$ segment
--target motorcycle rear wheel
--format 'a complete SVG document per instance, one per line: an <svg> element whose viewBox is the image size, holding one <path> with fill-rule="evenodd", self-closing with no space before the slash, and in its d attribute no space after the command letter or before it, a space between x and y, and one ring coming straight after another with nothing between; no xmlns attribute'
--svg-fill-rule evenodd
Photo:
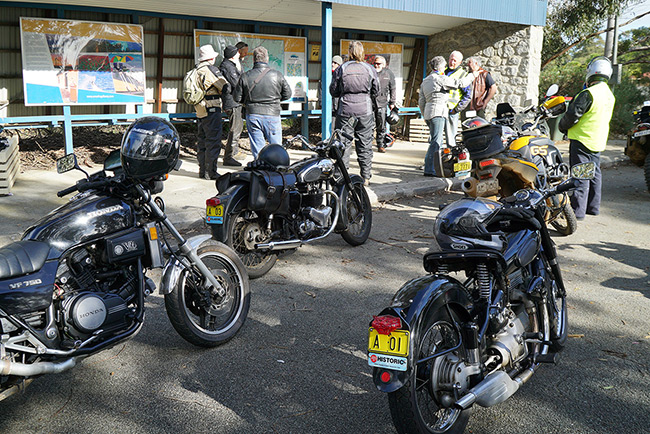
<svg viewBox="0 0 650 434"><path fill-rule="evenodd" d="M247 272L250 279L255 279L263 276L271 270L277 261L277 253L270 251L263 252L254 250L253 247L255 241L250 239L252 235L252 231L261 230L262 222L255 220L249 220L244 217L245 210L241 210L231 217L228 230L229 231L227 244L238 254Z"/></svg>
<svg viewBox="0 0 650 434"><path fill-rule="evenodd" d="M556 231L562 235L567 236L577 232L578 222L573 209L568 199L562 206L561 210L555 219L551 221L551 225Z"/></svg>
<svg viewBox="0 0 650 434"><path fill-rule="evenodd" d="M643 167L643 173L645 176L645 184L647 188L648 186L648 191L650 191L650 154L648 154L645 158L645 163Z"/></svg>
<svg viewBox="0 0 650 434"><path fill-rule="evenodd" d="M393 422L399 434L413 433L418 434L429 434L436 433L455 434L463 433L469 419L471 409L463 410L451 407L443 407L436 396L436 392L439 388L432 373L435 362L423 363L414 367L412 374L403 387L394 392L388 394L389 406ZM415 348L414 360L419 360L447 348L455 347L460 342L460 338L445 308L441 307L426 321L421 325L421 332L415 336L423 336Z"/></svg>
<svg viewBox="0 0 650 434"><path fill-rule="evenodd" d="M362 183L356 183L353 186L361 202L361 208L360 210L353 198L350 198L350 191L342 198L343 204L346 208L347 224L347 229L341 233L344 240L349 244L353 246L357 246L365 243L369 236L372 224L372 209L369 197Z"/></svg>
<svg viewBox="0 0 650 434"><path fill-rule="evenodd" d="M174 328L186 341L201 347L214 347L225 343L234 337L245 322L250 305L250 292L248 276L240 259L231 249L215 240L199 248L197 254L227 292L222 298L210 287L206 287L204 277L195 271L185 270L171 293L165 295L165 305L168 316Z"/></svg>

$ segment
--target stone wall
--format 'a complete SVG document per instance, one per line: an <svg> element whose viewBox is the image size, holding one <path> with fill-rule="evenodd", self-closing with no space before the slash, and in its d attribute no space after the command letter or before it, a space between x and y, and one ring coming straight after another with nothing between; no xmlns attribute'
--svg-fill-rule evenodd
<svg viewBox="0 0 650 434"><path fill-rule="evenodd" d="M534 103L538 101L538 90L541 62L541 55L543 32L541 27L482 21L476 21L469 24L435 34L429 37L427 60L439 55L447 59L452 51L457 50L463 54L465 67L467 57L474 56L481 58L483 67L490 72L498 87L498 92L487 107L487 117L494 116L498 102L508 102L516 109L524 107L529 99Z"/></svg>

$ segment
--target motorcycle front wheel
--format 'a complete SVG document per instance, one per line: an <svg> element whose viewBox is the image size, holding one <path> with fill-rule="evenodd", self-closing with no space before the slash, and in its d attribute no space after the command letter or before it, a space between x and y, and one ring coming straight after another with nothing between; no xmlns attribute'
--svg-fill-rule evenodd
<svg viewBox="0 0 650 434"><path fill-rule="evenodd" d="M184 270L172 292L165 295L165 305L168 316L175 330L188 342L201 347L213 347L223 344L233 338L243 325L246 319L250 304L250 291L248 278L241 260L231 249L219 242L213 241L197 250L197 254L226 291L222 297L197 270Z"/></svg>
<svg viewBox="0 0 650 434"><path fill-rule="evenodd" d="M552 220L550 224L556 231L562 235L567 236L577 232L578 222L573 209L571 206L570 202L568 198L562 206L561 209L556 218Z"/></svg>
<svg viewBox="0 0 650 434"><path fill-rule="evenodd" d="M369 197L362 183L357 183L352 185L360 200L361 207L359 207L349 192L342 198L343 206L346 210L345 214L347 217L347 228L341 234L344 240L349 244L353 246L357 246L365 243L369 236L372 224L372 209Z"/></svg>
<svg viewBox="0 0 650 434"><path fill-rule="evenodd" d="M277 253L270 251L258 251L254 249L254 244L261 242L260 238L263 228L263 222L259 222L260 218L250 219L245 218L245 214L246 210L241 210L232 216L229 225L228 244L239 256L247 272L250 279L255 279L263 276L271 270L277 261Z"/></svg>
<svg viewBox="0 0 650 434"><path fill-rule="evenodd" d="M392 419L398 433L432 434L433 433L458 434L463 432L468 422L471 409L461 410L450 405L453 400L453 390L447 390L439 386L443 382L444 372L448 372L453 365L450 361L450 356L440 356L434 360L416 365L405 385L396 391L388 394L389 406ZM414 361L420 360L446 349L450 349L457 346L460 341L460 337L446 309L442 306L426 321L424 321L418 334L421 338L414 350ZM446 406L441 403L444 399L448 402Z"/></svg>

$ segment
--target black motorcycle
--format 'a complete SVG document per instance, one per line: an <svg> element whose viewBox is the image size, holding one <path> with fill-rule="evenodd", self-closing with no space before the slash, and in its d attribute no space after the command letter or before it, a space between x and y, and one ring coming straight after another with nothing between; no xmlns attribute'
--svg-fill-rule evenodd
<svg viewBox="0 0 650 434"><path fill-rule="evenodd" d="M546 198L577 187L576 179L570 179L550 190L524 189L498 202L484 198L463 198L443 208L434 225L434 235L439 247L424 254L424 268L431 274L407 282L396 293L390 305L371 321L369 331L368 362L373 368L373 380L379 390L387 393L392 419L399 433L462 433L474 404L487 407L503 402L527 382L542 363L554 363L567 338L567 314L566 291L561 274L556 250L544 221ZM572 167L571 175L578 179L592 179L595 168L593 162Z"/></svg>
<svg viewBox="0 0 650 434"><path fill-rule="evenodd" d="M633 114L635 121L635 127L627 136L627 143L624 153L629 157L631 162L637 166L644 168L644 172L645 180L648 191L650 191L650 101L647 101L640 110L635 110Z"/></svg>
<svg viewBox="0 0 650 434"><path fill-rule="evenodd" d="M160 118L144 117L131 125L124 138L121 151L113 151L104 162L104 169L59 192L59 197L78 192L69 202L53 211L28 229L20 240L0 249L0 399L9 396L40 375L68 370L83 358L113 346L135 335L142 327L145 315L145 298L155 290L155 283L144 274L148 269L163 268L159 291L165 298L165 306L172 325L185 340L197 346L210 347L222 344L233 338L245 321L250 303L248 278L239 257L228 247L210 239L210 235L199 235L186 240L164 214L164 201L151 195L162 192L164 175L178 166L178 136L172 125ZM57 161L57 171L62 173L78 167L74 153ZM172 245L169 235L179 243Z"/></svg>
<svg viewBox="0 0 650 434"><path fill-rule="evenodd" d="M206 222L211 228L213 238L226 244L234 249L240 257L252 279L264 276L274 265L280 253L323 238L334 232L340 233L346 242L354 246L363 244L369 236L372 222L371 204L361 176L349 174L342 160L342 154L345 148L341 141L342 131L336 129L330 139L313 146L301 135L290 142L296 142L317 154L290 165L288 152L280 145L269 145L261 150L256 160L243 170L222 176L216 181L218 194L206 201Z"/></svg>

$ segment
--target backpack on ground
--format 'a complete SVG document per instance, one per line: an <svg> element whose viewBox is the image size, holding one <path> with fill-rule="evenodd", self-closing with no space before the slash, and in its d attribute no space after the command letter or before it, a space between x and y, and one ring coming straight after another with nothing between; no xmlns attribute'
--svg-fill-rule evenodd
<svg viewBox="0 0 650 434"><path fill-rule="evenodd" d="M186 103L193 106L199 103L204 99L206 91L199 85L198 78L198 73L199 67L196 67L191 70L187 72L183 80L183 90L182 94L184 99Z"/></svg>

